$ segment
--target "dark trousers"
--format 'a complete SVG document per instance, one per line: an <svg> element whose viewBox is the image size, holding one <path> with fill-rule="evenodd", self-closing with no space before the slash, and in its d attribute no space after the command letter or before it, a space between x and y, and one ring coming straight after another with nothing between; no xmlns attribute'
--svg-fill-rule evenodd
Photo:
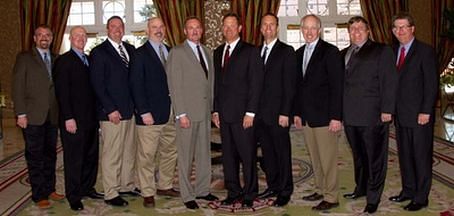
<svg viewBox="0 0 454 216"><path fill-rule="evenodd" d="M367 204L378 204L383 191L386 175L387 167L389 124L381 124L374 126L345 126L345 131L347 138L352 150L354 166L356 187L354 193L361 195L367 194Z"/></svg>
<svg viewBox="0 0 454 216"><path fill-rule="evenodd" d="M255 124L257 141L260 143L263 155L264 170L265 172L268 189L278 192L280 196L287 197L291 196L293 189L292 168L291 149L291 145L289 131L289 127L284 128L277 124L271 125L266 124L264 121L259 119Z"/></svg>
<svg viewBox="0 0 454 216"><path fill-rule="evenodd" d="M71 203L81 200L83 196L87 195L95 190L94 188L96 181L98 169L98 157L99 153L98 136L98 129L92 129L84 130L78 129L75 134L69 134L63 126L60 131L64 152L65 185L65 191L67 199Z"/></svg>
<svg viewBox="0 0 454 216"><path fill-rule="evenodd" d="M222 157L225 187L228 191L228 196L234 198L242 196L245 199L251 200L256 198L258 190L257 170L256 159L257 149L254 137L254 128L243 129L242 122L234 123L221 123L220 131L221 129L222 151L223 155ZM241 162L244 184L243 189L240 184L240 178L239 174L240 170L240 164Z"/></svg>
<svg viewBox="0 0 454 216"><path fill-rule="evenodd" d="M409 197L415 202L421 204L427 203L432 181L432 166L433 144L433 122L430 122L424 126L408 127L403 127L396 124L397 141L399 160L402 182L402 196Z"/></svg>
<svg viewBox="0 0 454 216"><path fill-rule="evenodd" d="M25 156L27 163L29 178L32 189L32 200L36 202L47 199L50 194L55 191L56 175L55 177L56 155L57 129L58 128L47 121L42 125L29 125L23 130L23 134L25 142Z"/></svg>

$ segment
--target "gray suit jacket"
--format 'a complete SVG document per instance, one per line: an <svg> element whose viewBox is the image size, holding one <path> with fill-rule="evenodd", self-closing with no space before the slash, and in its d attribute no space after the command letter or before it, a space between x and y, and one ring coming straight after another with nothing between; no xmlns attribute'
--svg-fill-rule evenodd
<svg viewBox="0 0 454 216"><path fill-rule="evenodd" d="M49 78L45 64L39 52L35 47L32 50L20 53L17 56L15 65L13 71L13 75L12 96L14 104L15 115L26 114L27 116L28 123L32 125L43 125L47 119L48 114L50 114L49 118L52 124L57 125L58 121L58 110L53 83ZM56 57L55 55L51 55L52 65Z"/></svg>
<svg viewBox="0 0 454 216"><path fill-rule="evenodd" d="M176 116L186 113L191 121L202 121L210 118L211 112L214 72L213 62L211 53L209 49L202 45L203 52L206 58L208 69L208 79L206 76L198 59L192 50L187 41L175 47L170 51L166 65L167 78L172 101L172 105Z"/></svg>

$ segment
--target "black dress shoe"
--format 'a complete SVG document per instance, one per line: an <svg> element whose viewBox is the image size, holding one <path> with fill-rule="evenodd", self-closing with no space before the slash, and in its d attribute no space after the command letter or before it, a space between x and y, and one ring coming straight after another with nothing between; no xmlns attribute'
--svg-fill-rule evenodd
<svg viewBox="0 0 454 216"><path fill-rule="evenodd" d="M242 207L246 207L249 208L253 207L253 200L249 199L244 199L242 202Z"/></svg>
<svg viewBox="0 0 454 216"><path fill-rule="evenodd" d="M367 204L364 210L364 212L366 212L370 214L371 214L377 211L378 205L379 204Z"/></svg>
<svg viewBox="0 0 454 216"><path fill-rule="evenodd" d="M70 208L75 211L80 211L84 209L84 207L81 201L79 200L80 201L71 202L70 204Z"/></svg>
<svg viewBox="0 0 454 216"><path fill-rule="evenodd" d="M262 199L264 199L272 197L276 197L278 195L277 192L276 192L272 190L266 189L265 191L257 195L257 198Z"/></svg>
<svg viewBox="0 0 454 216"><path fill-rule="evenodd" d="M239 198L235 197L227 197L227 198L221 201L221 205L231 205L238 201Z"/></svg>
<svg viewBox="0 0 454 216"><path fill-rule="evenodd" d="M421 204L417 203L413 201L408 204L408 205L404 207L404 210L411 211L417 211L423 208L427 207L428 203L427 202L423 204Z"/></svg>
<svg viewBox="0 0 454 216"><path fill-rule="evenodd" d="M196 199L201 199L209 201L213 201L218 200L220 199L214 195L210 193L208 195L204 196L197 196Z"/></svg>
<svg viewBox="0 0 454 216"><path fill-rule="evenodd" d="M101 193L95 191L93 191L89 193L85 196L90 198L93 199L104 199L104 195L105 194Z"/></svg>
<svg viewBox="0 0 454 216"><path fill-rule="evenodd" d="M343 197L347 199L355 199L365 196L364 194L348 193L346 194L344 194Z"/></svg>
<svg viewBox="0 0 454 216"><path fill-rule="evenodd" d="M192 209L198 209L199 207L197 203L193 200L186 202L183 204L187 207L185 208Z"/></svg>
<svg viewBox="0 0 454 216"><path fill-rule="evenodd" d="M334 203L329 202L322 200L324 201L320 202L317 206L312 207L312 210L317 210L319 211L328 210L332 208L334 208L340 205L339 204L338 202Z"/></svg>
<svg viewBox="0 0 454 216"><path fill-rule="evenodd" d="M290 197L288 196L278 196L276 200L273 203L273 205L277 207L281 207L287 205L290 200Z"/></svg>
<svg viewBox="0 0 454 216"><path fill-rule="evenodd" d="M307 196L303 196L302 199L306 201L315 201L323 199L323 195L317 193L313 193L313 194Z"/></svg>
<svg viewBox="0 0 454 216"><path fill-rule="evenodd" d="M127 206L128 204L128 202L119 196L116 197L112 199L106 200L105 199L105 203L109 205L116 206Z"/></svg>
<svg viewBox="0 0 454 216"><path fill-rule="evenodd" d="M412 199L409 197L407 197L400 195L396 196L393 196L389 198L390 201L397 202L402 202Z"/></svg>
<svg viewBox="0 0 454 216"><path fill-rule="evenodd" d="M120 192L118 193L121 195L137 196L141 196L141 191L137 188L133 189L132 191Z"/></svg>

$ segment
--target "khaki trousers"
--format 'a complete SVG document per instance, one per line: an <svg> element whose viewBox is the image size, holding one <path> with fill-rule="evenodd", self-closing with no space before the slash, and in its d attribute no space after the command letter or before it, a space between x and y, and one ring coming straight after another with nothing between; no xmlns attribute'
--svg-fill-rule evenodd
<svg viewBox="0 0 454 216"><path fill-rule="evenodd" d="M303 132L304 140L308 149L314 173L315 181L315 192L323 195L325 201L333 203L338 202L338 182L337 169L338 147L338 133L333 133L328 131L328 127L316 127L312 128L304 125Z"/></svg>
<svg viewBox="0 0 454 216"><path fill-rule="evenodd" d="M173 188L173 182L175 175L177 152L175 141L176 132L175 129L175 125L172 114L167 123L162 125L152 125L148 126L144 125L136 125L138 136L138 149L137 153L138 157L138 173L142 196L144 197L155 196L156 190L155 170L158 169L158 180L157 189L164 190Z"/></svg>
<svg viewBox="0 0 454 216"><path fill-rule="evenodd" d="M103 197L107 200L114 198L119 195L118 192L132 191L135 187L136 170L135 168L137 147L135 141L134 118L127 120L122 120L118 125L108 121L101 121L100 124L101 131L102 155L101 163L103 184L105 196Z"/></svg>

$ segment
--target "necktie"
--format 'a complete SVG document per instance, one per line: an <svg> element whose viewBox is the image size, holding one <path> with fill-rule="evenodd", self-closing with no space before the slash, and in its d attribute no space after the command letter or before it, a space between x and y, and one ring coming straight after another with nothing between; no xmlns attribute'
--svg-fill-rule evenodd
<svg viewBox="0 0 454 216"><path fill-rule="evenodd" d="M398 61L397 68L399 72L400 70L403 65L405 61L405 47L401 47L401 49Z"/></svg>
<svg viewBox="0 0 454 216"><path fill-rule="evenodd" d="M266 46L265 45L264 50L262 57L262 60L265 65L266 63L266 58L268 47Z"/></svg>
<svg viewBox="0 0 454 216"><path fill-rule="evenodd" d="M159 56L163 65L167 64L166 63L166 60L163 48L163 46L161 43L159 46Z"/></svg>
<svg viewBox="0 0 454 216"><path fill-rule="evenodd" d="M224 72L229 62L230 56L229 49L230 51L230 45L227 45L226 52L225 50L224 59L223 70Z"/></svg>
<svg viewBox="0 0 454 216"><path fill-rule="evenodd" d="M89 66L88 60L85 54L82 54L82 58L83 62L86 66Z"/></svg>
<svg viewBox="0 0 454 216"><path fill-rule="evenodd" d="M129 62L125 53L122 46L120 44L118 48L119 50L121 59L122 59L123 64L127 67L129 67Z"/></svg>
<svg viewBox="0 0 454 216"><path fill-rule="evenodd" d="M46 66L47 72L48 70L48 76L50 80L52 78L51 69L51 63L47 52L45 52L44 55L44 59L43 59Z"/></svg>
<svg viewBox="0 0 454 216"><path fill-rule="evenodd" d="M351 64L352 60L355 56L358 51L359 51L360 47L355 45L352 45L353 49L352 47L350 54L348 54L345 56L345 60L346 64L345 65L347 70Z"/></svg>
<svg viewBox="0 0 454 216"><path fill-rule="evenodd" d="M201 52L200 47L199 45L195 46L197 47L197 50L200 63L203 69L207 79L208 76L208 73L205 61Z"/></svg>
<svg viewBox="0 0 454 216"><path fill-rule="evenodd" d="M311 53L312 47L310 45L306 45L306 47L304 51L303 62L303 76L305 75L308 64L311 57Z"/></svg>

